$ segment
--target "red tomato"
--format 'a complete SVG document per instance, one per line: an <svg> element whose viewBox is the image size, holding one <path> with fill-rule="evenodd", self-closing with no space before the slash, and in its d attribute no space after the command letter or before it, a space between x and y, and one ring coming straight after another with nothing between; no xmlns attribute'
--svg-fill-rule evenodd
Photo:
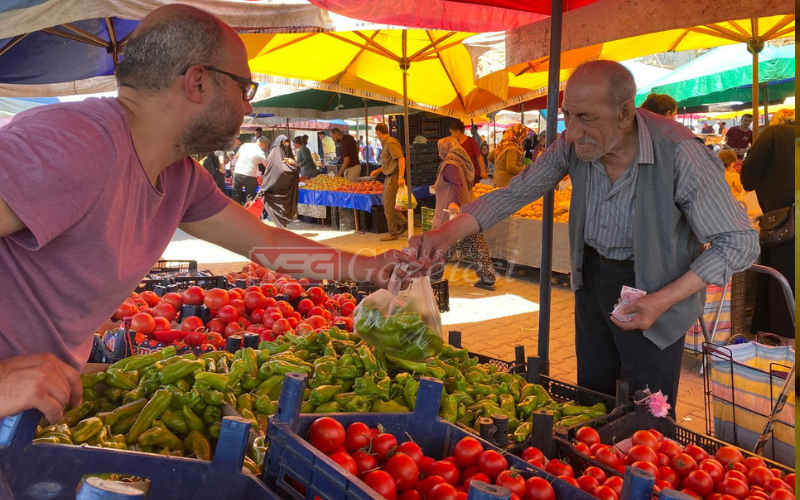
<svg viewBox="0 0 800 500"><path fill-rule="evenodd" d="M137 332L145 334L149 334L153 332L155 328L155 321L153 317L149 314L140 312L132 316L131 323L131 331Z"/></svg>
<svg viewBox="0 0 800 500"><path fill-rule="evenodd" d="M396 500L397 496L397 492L394 480L390 474L381 470L377 470L368 473L363 480L366 484L387 500ZM296 286L300 289L300 284ZM449 500L458 500L456 498Z"/></svg>
<svg viewBox="0 0 800 500"><path fill-rule="evenodd" d="M305 323L310 325L313 329L317 329L324 328L328 327L328 321L324 317L315 315L308 317L305 321Z"/></svg>
<svg viewBox="0 0 800 500"><path fill-rule="evenodd" d="M724 446L717 450L714 457L718 461L724 466L729 465L727 464L743 462L744 458L741 452L736 448L732 446Z"/></svg>
<svg viewBox="0 0 800 500"><path fill-rule="evenodd" d="M600 500L619 500L619 498L615 491L609 487L605 486L600 486L594 490L593 495Z"/></svg>
<svg viewBox="0 0 800 500"><path fill-rule="evenodd" d="M291 330L293 330L297 329L300 324L296 317L291 316L287 318L286 319L286 320L289 324ZM314 331L316 330L310 327L309 326L309 331Z"/></svg>
<svg viewBox="0 0 800 500"><path fill-rule="evenodd" d="M658 463L658 457L656 451L647 445L633 445L628 453L627 457L631 462L644 461L657 465Z"/></svg>
<svg viewBox="0 0 800 500"><path fill-rule="evenodd" d="M419 472L418 466L410 456L403 454L395 454L385 463L384 470L393 477L398 491L405 491L415 486L418 480Z"/></svg>
<svg viewBox="0 0 800 500"><path fill-rule="evenodd" d="M315 316L315 315L319 316L323 316L325 311L322 307L316 306L314 307L313 307L307 312L306 316Z"/></svg>
<svg viewBox="0 0 800 500"><path fill-rule="evenodd" d="M326 454L334 453L338 448L344 444L345 436L345 430L341 423L329 417L323 417L314 421L309 428L308 435L308 441L316 448Z"/></svg>
<svg viewBox="0 0 800 500"><path fill-rule="evenodd" d="M171 325L170 321L162 317L158 317L153 319L155 324L153 331L167 331L171 330Z"/></svg>
<svg viewBox="0 0 800 500"><path fill-rule="evenodd" d="M427 477L418 482L416 488L419 493L425 498L433 487L439 484L448 484L445 479L440 476L430 476L432 477Z"/></svg>
<svg viewBox="0 0 800 500"><path fill-rule="evenodd" d="M459 484L460 474L460 469L455 463L443 460L439 461L435 461L426 468L425 477L438 476L443 477L448 484L455 486Z"/></svg>
<svg viewBox="0 0 800 500"><path fill-rule="evenodd" d="M341 309L341 314L344 316L351 316L356 306L354 302L346 301L348 302L345 302L340 305Z"/></svg>
<svg viewBox="0 0 800 500"><path fill-rule="evenodd" d="M749 471L755 467L766 467L765 461L759 457L752 456L746 458L743 463Z"/></svg>
<svg viewBox="0 0 800 500"><path fill-rule="evenodd" d="M574 445L576 451L582 454L587 455L591 455L590 447L585 443L581 442L575 442Z"/></svg>
<svg viewBox="0 0 800 500"><path fill-rule="evenodd" d="M250 312L250 320L255 324L260 324L263 322L264 310L262 309L255 309Z"/></svg>
<svg viewBox="0 0 800 500"><path fill-rule="evenodd" d="M377 460L374 456L363 451L356 451L352 456L356 464L359 477L360 477L366 472L377 468L378 464Z"/></svg>
<svg viewBox="0 0 800 500"><path fill-rule="evenodd" d="M270 283L265 283L267 284L262 284L260 287L262 294L268 297L273 297L277 295L277 291L276 286Z"/></svg>
<svg viewBox="0 0 800 500"><path fill-rule="evenodd" d="M727 472L726 473L724 477L725 478L732 477L740 480L749 486L750 484L749 479L748 479L746 474L741 472L742 471L735 470L731 470Z"/></svg>
<svg viewBox="0 0 800 500"><path fill-rule="evenodd" d="M347 427L344 445L350 453L369 446L371 440L371 434L368 426L361 422L354 422Z"/></svg>
<svg viewBox="0 0 800 500"><path fill-rule="evenodd" d="M594 478L590 476L583 476L577 478L577 482L580 488L590 494L592 494L597 487L600 486L599 482Z"/></svg>
<svg viewBox="0 0 800 500"><path fill-rule="evenodd" d="M351 455L345 452L335 452L328 457L341 466L350 473L357 476L358 471L357 466L355 461Z"/></svg>
<svg viewBox="0 0 800 500"><path fill-rule="evenodd" d="M276 307L277 305L277 300L273 297L267 296L267 304L265 308L265 310L271 307Z"/></svg>
<svg viewBox="0 0 800 500"><path fill-rule="evenodd" d="M228 294L231 301L236 300L243 300L244 296L244 291L239 288L235 288L233 289L228 290Z"/></svg>
<svg viewBox="0 0 800 500"><path fill-rule="evenodd" d="M658 461L657 465L660 467L661 466L670 466L671 464L671 458L668 456L662 453L658 453L657 455L658 457Z"/></svg>
<svg viewBox="0 0 800 500"><path fill-rule="evenodd" d="M338 323L344 323L344 329L349 332L353 332L354 322L353 317L336 316L338 317L333 318L331 322L334 326Z"/></svg>
<svg viewBox="0 0 800 500"><path fill-rule="evenodd" d="M588 476L592 477L597 480L600 485L604 484L607 479L607 475L603 470L598 467L594 466L590 466L585 469L584 474Z"/></svg>
<svg viewBox="0 0 800 500"><path fill-rule="evenodd" d="M157 317L162 317L166 319L171 322L177 317L177 311L171 304L162 302L153 308L154 315Z"/></svg>
<svg viewBox="0 0 800 500"><path fill-rule="evenodd" d="M729 495L741 500L742 500L749 495L749 489L745 483L738 479L734 478L726 478L719 484L719 491L724 495Z"/></svg>
<svg viewBox="0 0 800 500"><path fill-rule="evenodd" d="M675 489L675 486L668 482L660 479L656 481L654 490L655 490L656 487L659 491L659 492L666 489ZM654 491L654 496L654 497L658 497L658 493Z"/></svg>
<svg viewBox="0 0 800 500"><path fill-rule="evenodd" d="M229 305L235 308L239 316L242 317L246 315L247 311L247 307L243 300L239 299L232 299Z"/></svg>
<svg viewBox="0 0 800 500"><path fill-rule="evenodd" d="M676 471L681 478L686 477L692 471L698 468L696 463L694 459L688 455L681 453L672 458L672 466Z"/></svg>
<svg viewBox="0 0 800 500"><path fill-rule="evenodd" d="M218 311L217 319L218 319L225 324L236 322L239 318L239 313L237 309L232 305L228 304L221 307Z"/></svg>
<svg viewBox="0 0 800 500"><path fill-rule="evenodd" d="M217 319L212 319L206 324L206 328L211 331L218 333L223 333L226 325Z"/></svg>
<svg viewBox="0 0 800 500"><path fill-rule="evenodd" d="M479 458L478 463L479 470L487 475L490 479L494 480L502 471L508 469L508 462L501 454L493 450L487 450L482 453Z"/></svg>
<svg viewBox="0 0 800 500"><path fill-rule="evenodd" d="M389 453L396 448L398 444L396 439L392 434L384 433L374 437L372 441L372 450L376 457L381 462L386 462Z"/></svg>
<svg viewBox="0 0 800 500"><path fill-rule="evenodd" d="M603 484L603 486L606 486L612 489L618 496L621 495L623 483L623 478L618 476L610 476Z"/></svg>
<svg viewBox="0 0 800 500"><path fill-rule="evenodd" d="M468 490L471 485L473 481L479 482L483 482L487 484L491 484L491 481L487 475L483 473L478 472L473 474L468 477L466 477L463 483L464 487Z"/></svg>
<svg viewBox="0 0 800 500"><path fill-rule="evenodd" d="M721 493L715 492L705 497L704 500L720 500L723 496ZM729 496L728 496L729 500L733 498Z"/></svg>
<svg viewBox="0 0 800 500"><path fill-rule="evenodd" d="M294 311L293 307L287 302L285 301L281 301L277 303L275 307L282 313L284 317L291 315Z"/></svg>
<svg viewBox="0 0 800 500"><path fill-rule="evenodd" d="M527 491L526 490L525 500L555 500L555 491L548 481L543 478L533 476L526 481L526 485Z"/></svg>
<svg viewBox="0 0 800 500"><path fill-rule="evenodd" d="M137 308L128 302L123 302L116 310L113 315L113 319L118 320L122 320L126 317L131 317L135 315L139 312Z"/></svg>
<svg viewBox="0 0 800 500"><path fill-rule="evenodd" d="M781 489L791 489L783 480L776 478L771 478L765 483L764 488L766 492L771 494L775 491Z"/></svg>
<svg viewBox="0 0 800 500"><path fill-rule="evenodd" d="M422 500L422 496L418 491L414 489L404 491L399 497L398 500Z"/></svg>
<svg viewBox="0 0 800 500"><path fill-rule="evenodd" d="M301 285L297 283L290 283L285 284L281 289L281 294L286 295L289 299L291 301L298 299L303 292L303 289Z"/></svg>
<svg viewBox="0 0 800 500"><path fill-rule="evenodd" d="M424 474L427 470L427 468L435 461L432 457L423 456L423 458L419 460L418 466L420 470L420 472Z"/></svg>
<svg viewBox="0 0 800 500"><path fill-rule="evenodd" d="M680 478L675 470L668 466L662 466L658 468L659 474L659 480L666 481L671 485L672 489L676 489L680 486L681 482Z"/></svg>
<svg viewBox="0 0 800 500"><path fill-rule="evenodd" d="M768 500L794 500L795 496L791 491L784 489L778 489L773 491Z"/></svg>
<svg viewBox="0 0 800 500"><path fill-rule="evenodd" d="M140 294L140 298L147 303L149 307L153 307L159 303L161 299L155 292L151 291L144 291Z"/></svg>
<svg viewBox="0 0 800 500"><path fill-rule="evenodd" d="M248 292L245 296L244 302L246 306L247 310L252 311L258 309L264 309L267 305L267 298L260 291L254 291Z"/></svg>
<svg viewBox="0 0 800 500"><path fill-rule="evenodd" d="M184 304L193 305L200 305L204 303L204 299L205 291L201 287L197 286L191 286L184 291L181 296Z"/></svg>
<svg viewBox="0 0 800 500"><path fill-rule="evenodd" d="M793 490L795 487L795 475L796 474L792 473L788 474L782 478Z"/></svg>
<svg viewBox="0 0 800 500"><path fill-rule="evenodd" d="M591 457L596 455L598 450L602 448L612 449L610 450L614 452L613 447L612 447L608 445L600 443L596 443L596 444L590 446Z"/></svg>
<svg viewBox="0 0 800 500"><path fill-rule="evenodd" d="M230 298L226 290L215 288L206 292L203 302L207 308L217 311L224 306L230 304Z"/></svg>
<svg viewBox="0 0 800 500"><path fill-rule="evenodd" d="M616 468L620 463L620 462L615 452L613 452L609 447L604 447L599 449L596 453L596 457L597 461L604 465L612 468Z"/></svg>
<svg viewBox="0 0 800 500"><path fill-rule="evenodd" d="M637 461L632 463L632 467L634 467L645 471L653 475L656 480L660 478L659 474L659 470L657 466L651 462L641 461Z"/></svg>
<svg viewBox="0 0 800 500"><path fill-rule="evenodd" d="M632 440L632 445L643 445L647 446L656 451L657 451L659 447L659 443L656 437L648 431L644 430L639 430L633 433Z"/></svg>
<svg viewBox="0 0 800 500"><path fill-rule="evenodd" d="M519 497L524 497L527 491L525 480L517 471L511 470L507 470L500 473L497 477L495 484L506 488Z"/></svg>
<svg viewBox="0 0 800 500"><path fill-rule="evenodd" d="M557 459L554 459L549 461L545 470L549 473L558 476L565 475L574 477L574 472L571 466Z"/></svg>
<svg viewBox="0 0 800 500"><path fill-rule="evenodd" d="M688 445L683 449L683 453L684 453L692 457L698 464L707 459L710 458L707 452L703 449L698 446L694 445Z"/></svg>
<svg viewBox="0 0 800 500"><path fill-rule="evenodd" d="M564 476L559 476L558 479L559 479L567 483L568 483L576 488L580 489L580 486L578 482L574 477L566 475L562 475Z"/></svg>
<svg viewBox="0 0 800 500"><path fill-rule="evenodd" d="M450 484L444 483L442 484L438 484L432 487L426 496L426 500L458 500L459 494L458 490Z"/></svg>
<svg viewBox="0 0 800 500"><path fill-rule="evenodd" d="M314 303L309 299L301 299L297 305L296 309L301 315L306 316L308 312L314 307Z"/></svg>
<svg viewBox="0 0 800 500"><path fill-rule="evenodd" d="M291 325L287 319L283 318L284 319L280 319L273 324L272 329L273 333L279 336L287 333L293 331Z"/></svg>
<svg viewBox="0 0 800 500"><path fill-rule="evenodd" d="M544 463L545 459L543 454L538 448L534 447L528 447L521 453L521 458L526 461L535 460L541 462L539 463Z"/></svg>
<svg viewBox="0 0 800 500"><path fill-rule="evenodd" d="M694 491L689 488L683 488L679 491L691 497L695 500L703 500L703 499L698 493Z"/></svg>
<svg viewBox="0 0 800 500"><path fill-rule="evenodd" d="M694 470L685 477L682 483L683 486L692 490L702 497L704 497L714 492L714 481L708 473L702 470Z"/></svg>
<svg viewBox="0 0 800 500"><path fill-rule="evenodd" d="M600 437L598 432L594 428L587 426L585 426L578 429L576 433L575 437L577 441L585 443L590 446L601 442Z"/></svg>
<svg viewBox="0 0 800 500"><path fill-rule="evenodd" d="M223 335L226 339L231 336L237 334L243 330L241 326L238 322L229 322L225 327L223 331Z"/></svg>
<svg viewBox="0 0 800 500"><path fill-rule="evenodd" d="M318 287L310 287L307 291L308 299L312 301L315 305L319 305L323 303L327 300L327 296L325 292L322 288Z"/></svg>
<svg viewBox="0 0 800 500"><path fill-rule="evenodd" d="M771 471L776 478L782 479L784 474L782 471L776 468L770 468ZM738 465L739 464L734 464L734 466Z"/></svg>
<svg viewBox="0 0 800 500"><path fill-rule="evenodd" d="M402 453L411 457L418 466L421 462L424 456L423 452L420 446L412 441L408 441L401 444L397 447L397 453Z"/></svg>
<svg viewBox="0 0 800 500"><path fill-rule="evenodd" d="M464 437L454 446L453 455L457 464L462 467L468 467L477 465L480 457L484 450L482 444L477 439L470 437Z"/></svg>
<svg viewBox="0 0 800 500"><path fill-rule="evenodd" d="M722 481L724 473L724 467L718 462L714 459L707 459L702 462L699 467L710 475L716 484Z"/></svg>
<svg viewBox="0 0 800 500"><path fill-rule="evenodd" d="M265 328L272 330L275 323L279 320L283 319L283 315L277 310L270 312L265 312L265 313L262 319L262 324L263 322Z"/></svg>
<svg viewBox="0 0 800 500"><path fill-rule="evenodd" d="M161 299L160 304L165 302L173 306L177 311L182 307L183 303L181 296L173 292L169 292L164 295Z"/></svg>
<svg viewBox="0 0 800 500"><path fill-rule="evenodd" d="M657 441L660 443L665 439L663 435L658 431L652 428L648 430L652 435L656 437Z"/></svg>
<svg viewBox="0 0 800 500"><path fill-rule="evenodd" d="M664 439L659 445L658 452L667 456L671 459L672 458L681 452L681 447L677 443L673 441L668 439Z"/></svg>
<svg viewBox="0 0 800 500"><path fill-rule="evenodd" d="M188 332L195 332L200 328L204 327L203 321L199 317L195 316L190 316L183 319L181 323L181 331Z"/></svg>

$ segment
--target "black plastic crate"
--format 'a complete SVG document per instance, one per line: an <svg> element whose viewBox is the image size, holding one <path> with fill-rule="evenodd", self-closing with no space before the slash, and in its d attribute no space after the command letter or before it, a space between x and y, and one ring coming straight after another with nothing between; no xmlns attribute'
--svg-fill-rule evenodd
<svg viewBox="0 0 800 500"><path fill-rule="evenodd" d="M511 373L525 374L525 358L524 347L520 345L515 347L516 361L507 361L477 353L470 352L469 355L478 359L480 363L493 365L497 367L499 371ZM460 331L449 331L447 342L458 349L462 348L462 337Z"/></svg>
<svg viewBox="0 0 800 500"><path fill-rule="evenodd" d="M658 418L651 415L646 406L637 405L634 411L620 416L601 426L595 426L599 434L602 443L613 445L631 437L635 431L653 429L661 433L664 437L675 441L682 445L692 444L700 447L712 456L720 447L732 445L706 435L702 435L680 426L670 418ZM558 449L558 453L576 467L585 467L592 465L599 467L610 475L622 476L620 472L603 464L579 452L573 445L575 433L585 423L571 428L557 427L555 437ZM764 460L769 468L775 468L787 473L794 473L794 470L784 465L767 459L763 457L758 457ZM745 457L756 456L753 452L738 448Z"/></svg>
<svg viewBox="0 0 800 500"><path fill-rule="evenodd" d="M337 229L340 231L355 231L355 217L354 210L349 208L336 207L331 213L336 213L337 225Z"/></svg>
<svg viewBox="0 0 800 500"><path fill-rule="evenodd" d="M438 146L436 141L430 141L424 144L412 144L411 149L411 154L424 153L431 153L429 152L438 153Z"/></svg>
<svg viewBox="0 0 800 500"><path fill-rule="evenodd" d="M449 311L449 284L448 280L442 280L431 282L434 295L435 295L438 307L440 312L445 312Z"/></svg>
<svg viewBox="0 0 800 500"><path fill-rule="evenodd" d="M419 165L426 165L431 163L435 163L438 159L438 154L435 152L422 152L416 153L412 150L411 163L412 169Z"/></svg>
<svg viewBox="0 0 800 500"><path fill-rule="evenodd" d="M159 260L151 269L149 273L152 274L181 273L193 273L197 272L198 266L197 261L193 260Z"/></svg>
<svg viewBox="0 0 800 500"><path fill-rule="evenodd" d="M144 291L153 291L160 295L170 292L181 292L192 286L199 286L205 290L209 290L215 288L228 288L228 282L226 276L175 276L175 277L159 279L144 279L135 290L138 294Z"/></svg>
<svg viewBox="0 0 800 500"><path fill-rule="evenodd" d="M371 212L361 211L358 212L361 231L367 232L368 231L375 234L379 234L388 232L388 224L384 212L383 206L379 205L373 205L371 208Z"/></svg>

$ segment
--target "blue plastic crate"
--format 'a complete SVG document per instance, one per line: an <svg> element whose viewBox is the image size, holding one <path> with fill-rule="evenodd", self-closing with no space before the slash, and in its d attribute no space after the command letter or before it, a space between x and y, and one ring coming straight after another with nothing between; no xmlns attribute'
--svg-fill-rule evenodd
<svg viewBox="0 0 800 500"><path fill-rule="evenodd" d="M326 500L381 500L380 496L355 476L349 473L312 446L304 439L312 422L324 415L299 413L306 384L306 375L291 373L286 375L276 415L270 421L268 432L269 445L265 459L262 477L266 484L286 500L313 500L316 496ZM372 427L381 425L401 442L412 438L423 450L426 455L439 458L449 455L458 441L466 436L475 436L437 417L443 385L438 380L423 377L420 381L416 407L414 413L384 414L375 413L359 414L327 414L346 426L358 420ZM510 465L516 467L525 477L538 476L546 479L553 485L558 500L591 500L591 495L511 455L507 455ZM638 494L625 496L623 500L650 500L654 481L638 477L625 483L636 485ZM306 489L304 495L291 485L294 481ZM481 440L484 448L498 450L495 446Z"/></svg>
<svg viewBox="0 0 800 500"><path fill-rule="evenodd" d="M248 420L237 417L224 417L214 459L210 461L93 447L56 444L32 444L33 439L42 414L35 410L29 410L17 415L0 420L0 498L6 498L10 493L15 500L62 499L75 499L77 489L82 477L88 474L102 474L113 473L146 478L150 483L147 498L163 500L179 499L212 500L227 498L243 498L261 500L278 500L278 496L255 477L241 472L251 425Z"/></svg>

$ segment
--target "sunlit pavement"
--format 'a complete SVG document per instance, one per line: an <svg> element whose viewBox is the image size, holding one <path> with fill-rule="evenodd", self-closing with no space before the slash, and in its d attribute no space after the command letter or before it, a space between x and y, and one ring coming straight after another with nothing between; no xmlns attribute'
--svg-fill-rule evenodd
<svg viewBox="0 0 800 500"><path fill-rule="evenodd" d="M498 279L495 291L487 291L472 286L477 278L465 263L456 266L454 262L446 269L445 276L449 281L450 311L442 314L445 335L450 331L462 331L462 345L471 351L506 360L514 360L514 345L524 345L527 356L537 354L539 295L538 271L534 269L515 268L512 276L505 276L503 269L498 269ZM559 282L553 285L550 342L550 376L572 383L576 382L576 364L574 346L574 306L573 293ZM178 230L164 254L164 258L197 260L201 269L207 269L217 274L239 270L247 262L245 258L214 245L196 239ZM701 358L686 351L684 356L677 414L681 424L697 432L705 433L703 380L700 374ZM296 222L288 226L291 231L317 241L348 251L371 250L380 251L403 248L406 238L383 243L377 234L333 231L323 226Z"/></svg>

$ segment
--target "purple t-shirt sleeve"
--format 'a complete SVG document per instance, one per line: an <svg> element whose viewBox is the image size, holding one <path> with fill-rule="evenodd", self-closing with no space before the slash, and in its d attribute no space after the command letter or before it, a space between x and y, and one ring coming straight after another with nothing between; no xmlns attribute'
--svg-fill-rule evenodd
<svg viewBox="0 0 800 500"><path fill-rule="evenodd" d="M451 192L452 194L452 198L451 202L461 206L462 203L461 196L463 189L462 177L458 171L458 167L448 163L442 168L442 176L444 180L452 186Z"/></svg>
<svg viewBox="0 0 800 500"><path fill-rule="evenodd" d="M190 179L189 193L191 193L186 200L186 207L180 223L186 223L197 222L211 217L222 211L228 204L230 200L217 186L212 176L201 166L195 160L187 159L184 161L192 163L181 167L188 167L193 169Z"/></svg>
<svg viewBox="0 0 800 500"><path fill-rule="evenodd" d="M29 250L37 250L71 227L84 216L106 186L110 172L119 170L114 167L118 160L109 131L87 114L79 110L55 109L28 113L25 120L16 119L0 130L0 157L6 165L0 169L0 196L28 228L8 237ZM91 150L79 146L84 144L92 144ZM58 141L53 138L54 130L58 130Z"/></svg>

